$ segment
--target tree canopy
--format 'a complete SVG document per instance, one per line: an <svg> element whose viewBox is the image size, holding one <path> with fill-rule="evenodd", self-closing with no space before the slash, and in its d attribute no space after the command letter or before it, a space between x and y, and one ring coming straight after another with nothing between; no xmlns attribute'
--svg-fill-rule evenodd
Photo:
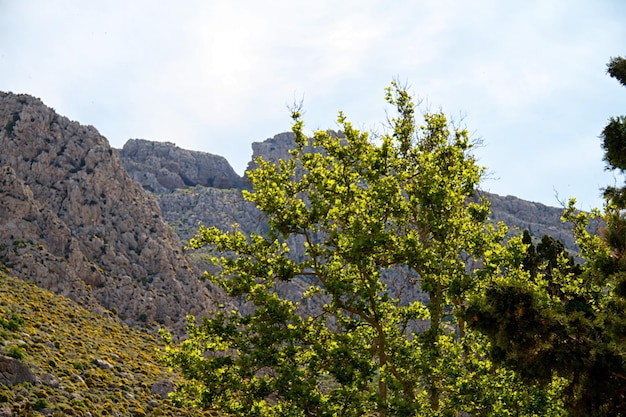
<svg viewBox="0 0 626 417"><path fill-rule="evenodd" d="M605 152L604 159L607 163L607 169L618 170L623 174L626 169L626 116L610 117L608 123L603 130L601 135L602 141L602 146ZM626 86L626 59L621 57L612 58L607 65L607 73L618 81L624 86ZM609 199L614 203L622 207L626 207L626 187L607 187L605 191L605 197Z"/></svg>
<svg viewBox="0 0 626 417"><path fill-rule="evenodd" d="M299 110L293 110L295 146L289 159L273 163L257 159L258 168L247 174L253 190L243 192L267 216L268 234L245 234L235 226L230 231L204 226L190 243L191 248L210 248L217 271L205 276L231 296L246 302L238 311L225 307L213 316L197 321L189 317L188 338L179 344L170 341L163 360L182 371L188 382L179 388L174 399L231 415L252 416L357 416L560 415L563 404L558 398L563 381L557 378L540 386L524 382L514 371L496 365L488 356L490 343L480 333L467 328L469 301L485 288L506 260L500 244L507 229L488 224L489 203L476 191L485 169L476 164L467 130L452 126L443 113L426 113L418 126L412 99L404 87L394 83L386 92L386 100L395 110L388 133L378 136L356 130L341 112L338 118L340 132L320 131L307 138ZM504 266L522 269L510 261ZM296 294L286 288L300 288Z"/></svg>
<svg viewBox="0 0 626 417"><path fill-rule="evenodd" d="M536 246L528 234L512 240L503 248L501 257L510 265L490 274L485 288L469 302L470 327L486 335L491 342L490 356L495 362L515 371L526 381L534 383L553 383L555 377L562 377L566 387L562 394L568 414L572 416L626 416L626 318L624 314L626 308L626 188L609 187L605 190L606 204L603 213L596 209L591 213L578 212L572 199L564 213L563 219L572 223L580 250L578 265L558 241L545 236ZM611 118L602 135L605 157L610 169L626 170L626 118ZM626 86L626 59L613 57L608 65L608 73Z"/></svg>
<svg viewBox="0 0 626 417"><path fill-rule="evenodd" d="M467 311L470 327L485 334L491 342L489 357L498 364L515 371L524 380L530 383L553 384L556 376L562 378L565 385L562 395L569 416L620 416L626 413L626 363L623 356L626 346L625 300L614 289L621 273L615 269L615 261L606 242L596 233L590 233L590 221L600 213L577 213L572 201L563 216L573 223L581 250L580 256L588 261L578 265L559 242L545 235L539 244L532 243L528 234L512 239L502 250L501 258L506 260L499 271L494 271L484 289L470 301ZM509 262L509 267L501 268Z"/></svg>

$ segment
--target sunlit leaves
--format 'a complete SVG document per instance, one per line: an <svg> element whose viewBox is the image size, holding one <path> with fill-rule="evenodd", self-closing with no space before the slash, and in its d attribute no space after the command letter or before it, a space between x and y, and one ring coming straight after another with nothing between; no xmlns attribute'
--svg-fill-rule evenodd
<svg viewBox="0 0 626 417"><path fill-rule="evenodd" d="M487 396L506 395L507 383L498 376L485 390L462 390L465 380L476 377L476 372L465 365L484 359L484 347L465 330L466 301L490 274L500 272L507 255L498 246L505 233L487 225L489 204L475 194L484 171L471 156L472 143L466 130L454 128L442 113L425 113L422 127L416 124L414 104L408 92L395 83L386 91L386 99L396 110L390 118L390 133L378 136L357 130L341 112L338 117L339 132L319 131L307 138L298 110L293 111L295 146L289 159L273 163L257 159L257 168L247 174L253 189L243 194L266 215L270 230L264 236L203 226L189 246L211 249L217 271L207 276L230 296L246 301L239 314L221 313L189 328L189 338L178 346L170 345L167 358L190 378L190 395L201 405L235 415L361 416L366 415L456 415L461 412L497 415L495 402L486 401ZM486 383L491 367L484 365L481 376ZM473 271L482 264L487 272Z"/></svg>

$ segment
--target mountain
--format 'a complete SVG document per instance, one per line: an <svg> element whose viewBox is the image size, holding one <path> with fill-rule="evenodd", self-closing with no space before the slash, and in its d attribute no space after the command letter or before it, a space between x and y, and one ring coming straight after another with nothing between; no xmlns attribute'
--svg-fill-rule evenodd
<svg viewBox="0 0 626 417"><path fill-rule="evenodd" d="M186 241L196 232L198 223L228 228L237 223L244 232L262 232L264 226L261 215L252 204L245 201L241 195L240 187L207 187L197 183L192 186L181 185L177 187L170 187L167 191L155 194L167 222L173 226L181 240ZM527 230L538 240L545 234L563 241L566 247L572 251L576 251L576 245L571 233L571 226L560 221L564 208L552 207L540 203L523 200L513 196L502 196L482 191L480 193L488 198L491 203L492 221L497 222L501 221L511 228L513 232ZM171 143L160 144L156 153L154 142L143 141L141 142L131 141L133 149L141 148L132 153L126 152L126 144L120 154L123 165L128 169L132 169L136 178L150 178L154 166L166 166L169 156L181 151ZM256 166L254 160L259 157L269 161L276 161L282 158L289 158L289 151L295 144L292 133L286 132L252 144L253 154L252 159L248 165L248 171ZM140 164L133 157L137 154L142 154L141 160L151 160L150 164ZM222 172L211 175L230 175L231 169L228 165ZM147 190L154 189L148 181L142 183ZM178 173L185 169L184 164L177 164ZM212 181L208 178L205 183ZM188 169L194 171L193 166ZM231 183L238 183L233 179Z"/></svg>
<svg viewBox="0 0 626 417"><path fill-rule="evenodd" d="M197 185L172 189L168 192L155 194L165 219L173 227L182 241L187 241L196 233L199 223L216 226L223 230L231 229L234 224L238 225L239 230L247 234L254 232L262 234L268 229L263 216L254 205L243 198L241 188L221 189ZM545 234L561 239L571 251L576 251L575 241L571 236L570 226L561 222L562 209L522 200L512 196L504 197L480 191L490 200L492 207L492 221L498 222L502 221L510 227L510 236L527 229L537 241ZM283 133L259 143L253 143L253 161L259 157L271 161L289 157L289 151L295 144L291 133ZM296 278L279 291L290 299L299 300L302 291L307 288L306 282ZM189 257L201 269L209 270L213 266L207 262L203 251L188 252ZM404 288L403 297L407 300L426 299L426 295L416 287ZM302 252L304 245L292 245L290 253L297 258L304 256ZM147 154L153 147L147 142L142 142L142 153ZM126 167L134 162L126 160L128 154L121 152L122 162ZM149 158L157 165L162 165L167 161L159 161L156 155L152 154ZM384 278L392 282L396 276L393 271L389 271ZM165 144L171 151L162 153L169 154L177 151L173 144ZM256 166L252 161L247 168L252 169ZM305 308L316 309L314 305L309 305Z"/></svg>
<svg viewBox="0 0 626 417"><path fill-rule="evenodd" d="M153 352L163 346L154 331L163 325L177 336L183 335L186 314L201 316L211 312L217 303L227 303L217 290L198 278L207 266L203 252L185 252L183 247L201 223L229 229L235 222L243 232L265 232L267 225L261 213L241 196L248 185L223 157L179 148L174 144L132 139L120 150L113 149L94 127L70 121L32 96L0 92L0 415L191 415L195 411L177 409L164 398L180 379L159 365ZM563 209L480 191L492 202L492 219L521 230L528 229L537 240L545 233L564 241L569 249L576 250L567 225L559 221ZM283 133L252 145L254 156L274 161L287 156L294 142L291 133ZM300 291L297 280L283 291Z"/></svg>
<svg viewBox="0 0 626 417"><path fill-rule="evenodd" d="M511 228L513 233L517 233L524 230L528 230L534 239L540 240L542 236L547 235L562 241L566 248L573 253L577 253L578 249L574 238L572 234L572 226L568 223L564 223L561 219L564 207L552 207L536 202L527 201L511 195L501 196L490 193L484 193L487 197L491 204L491 219L495 222L502 222Z"/></svg>
<svg viewBox="0 0 626 417"><path fill-rule="evenodd" d="M170 372L158 362L155 351L164 349L164 343L156 336L125 325L112 314L96 314L80 307L76 303L0 271L0 382L0 416L30 416L35 415L58 416L66 415L83 416L99 415L136 416L156 415L163 416L208 416L212 413L175 407L166 396L182 378Z"/></svg>
<svg viewBox="0 0 626 417"><path fill-rule="evenodd" d="M0 93L0 237L0 261L12 275L69 298L101 315L113 310L129 324L151 326L162 325L183 333L186 314L203 315L224 301L219 292L198 278L205 267L202 254L183 252L183 244L196 232L199 222L228 229L236 222L243 232L263 232L266 227L263 217L253 205L243 199L241 190L247 186L245 179L237 175L227 161L219 156L181 149L174 144L135 139L128 141L121 150L114 150L94 127L81 125L60 115L34 97L9 93ZM484 193L492 201L493 219L521 229L529 229L537 239L545 233L565 241L568 248L575 248L567 225L560 223L561 209L525 201L509 196L505 197ZM253 143L253 160L258 157L270 160L286 157L293 144L292 133L282 133L261 142Z"/></svg>
<svg viewBox="0 0 626 417"><path fill-rule="evenodd" d="M41 287L70 298L96 311L113 310L130 323L156 323L183 330L185 323L185 314L201 314L210 311L214 303L210 289L197 278L200 274L182 253L180 242L163 218L157 199L132 179L123 167L117 154L95 128L81 125L57 114L39 100L27 95L0 93L0 197L0 261L8 267L12 275L35 282Z"/></svg>

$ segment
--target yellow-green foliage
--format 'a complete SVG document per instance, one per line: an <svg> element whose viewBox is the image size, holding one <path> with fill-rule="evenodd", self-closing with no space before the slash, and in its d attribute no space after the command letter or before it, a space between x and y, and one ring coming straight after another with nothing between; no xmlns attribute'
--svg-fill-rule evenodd
<svg viewBox="0 0 626 417"><path fill-rule="evenodd" d="M36 415L43 409L53 410L51 415L89 415L150 416L211 415L200 411L177 408L169 401L151 393L153 383L163 379L170 379L176 383L180 378L159 364L154 351L162 346L159 336L130 328L111 316L106 317L89 312L67 299L38 288L34 285L9 276L0 271L0 353L7 356L19 356L39 378L46 374L53 375L59 382L58 386L50 386L40 382L34 385L25 383L14 386L0 385L0 409L10 409L16 415ZM94 364L95 359L107 360L114 367L109 370L103 369Z"/></svg>

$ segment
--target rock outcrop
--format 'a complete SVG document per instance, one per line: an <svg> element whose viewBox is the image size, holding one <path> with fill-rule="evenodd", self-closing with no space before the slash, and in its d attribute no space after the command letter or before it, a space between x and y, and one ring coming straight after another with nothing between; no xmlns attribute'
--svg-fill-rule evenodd
<svg viewBox="0 0 626 417"><path fill-rule="evenodd" d="M11 273L23 279L35 281L38 285L93 307L95 303L115 311L132 322L156 322L179 328L183 327L185 314L199 314L210 311L213 304L209 291L197 278L198 274L183 255L180 242L163 219L156 199L128 176L115 152L94 127L81 125L57 114L37 99L27 95L0 93L0 218L0 262L9 267Z"/></svg>
<svg viewBox="0 0 626 417"><path fill-rule="evenodd" d="M286 159L290 158L289 151L294 148L295 144L294 135L292 132L283 132L261 142L253 142L251 146L253 151L252 158L248 165L247 170L251 170L257 167L255 160L260 157L267 161L276 162L280 159Z"/></svg>
<svg viewBox="0 0 626 417"><path fill-rule="evenodd" d="M80 244L69 228L50 207L41 203L35 198L31 189L17 174L11 166L5 165L0 170L0 193L2 200L0 207L0 261L13 270L14 274L31 281L42 287L54 290L58 294L77 300L82 304L95 307L98 303L87 286L104 281L104 277L99 271L96 263L90 262L80 249Z"/></svg>
<svg viewBox="0 0 626 417"><path fill-rule="evenodd" d="M146 190L157 193L162 193L197 185L221 189L240 188L244 185L244 179L239 176L224 157L202 152L192 151L182 149L169 142L156 142L139 139L130 139L119 152L119 155L124 167L132 178L143 186Z"/></svg>
<svg viewBox="0 0 626 417"><path fill-rule="evenodd" d="M1 355L0 356L0 384L11 386L27 382L33 384L38 382L34 373L24 363L19 360Z"/></svg>
<svg viewBox="0 0 626 417"><path fill-rule="evenodd" d="M243 231L247 233L255 232L262 233L267 230L265 218L254 204L244 199L240 189L224 190L197 186L191 188L157 196L164 217L168 223L174 227L177 234L183 242L187 242L197 231L200 223L208 226L216 226L229 231L235 224Z"/></svg>
<svg viewBox="0 0 626 417"><path fill-rule="evenodd" d="M546 234L558 240L561 240L567 249L573 252L577 252L577 245L572 234L572 225L561 221L561 217L565 208L551 207L540 203L523 200L514 196L500 196L495 194L485 193L491 204L492 216L492 220L496 222L503 222L511 228L518 229L519 231L528 230L532 236L539 239Z"/></svg>

